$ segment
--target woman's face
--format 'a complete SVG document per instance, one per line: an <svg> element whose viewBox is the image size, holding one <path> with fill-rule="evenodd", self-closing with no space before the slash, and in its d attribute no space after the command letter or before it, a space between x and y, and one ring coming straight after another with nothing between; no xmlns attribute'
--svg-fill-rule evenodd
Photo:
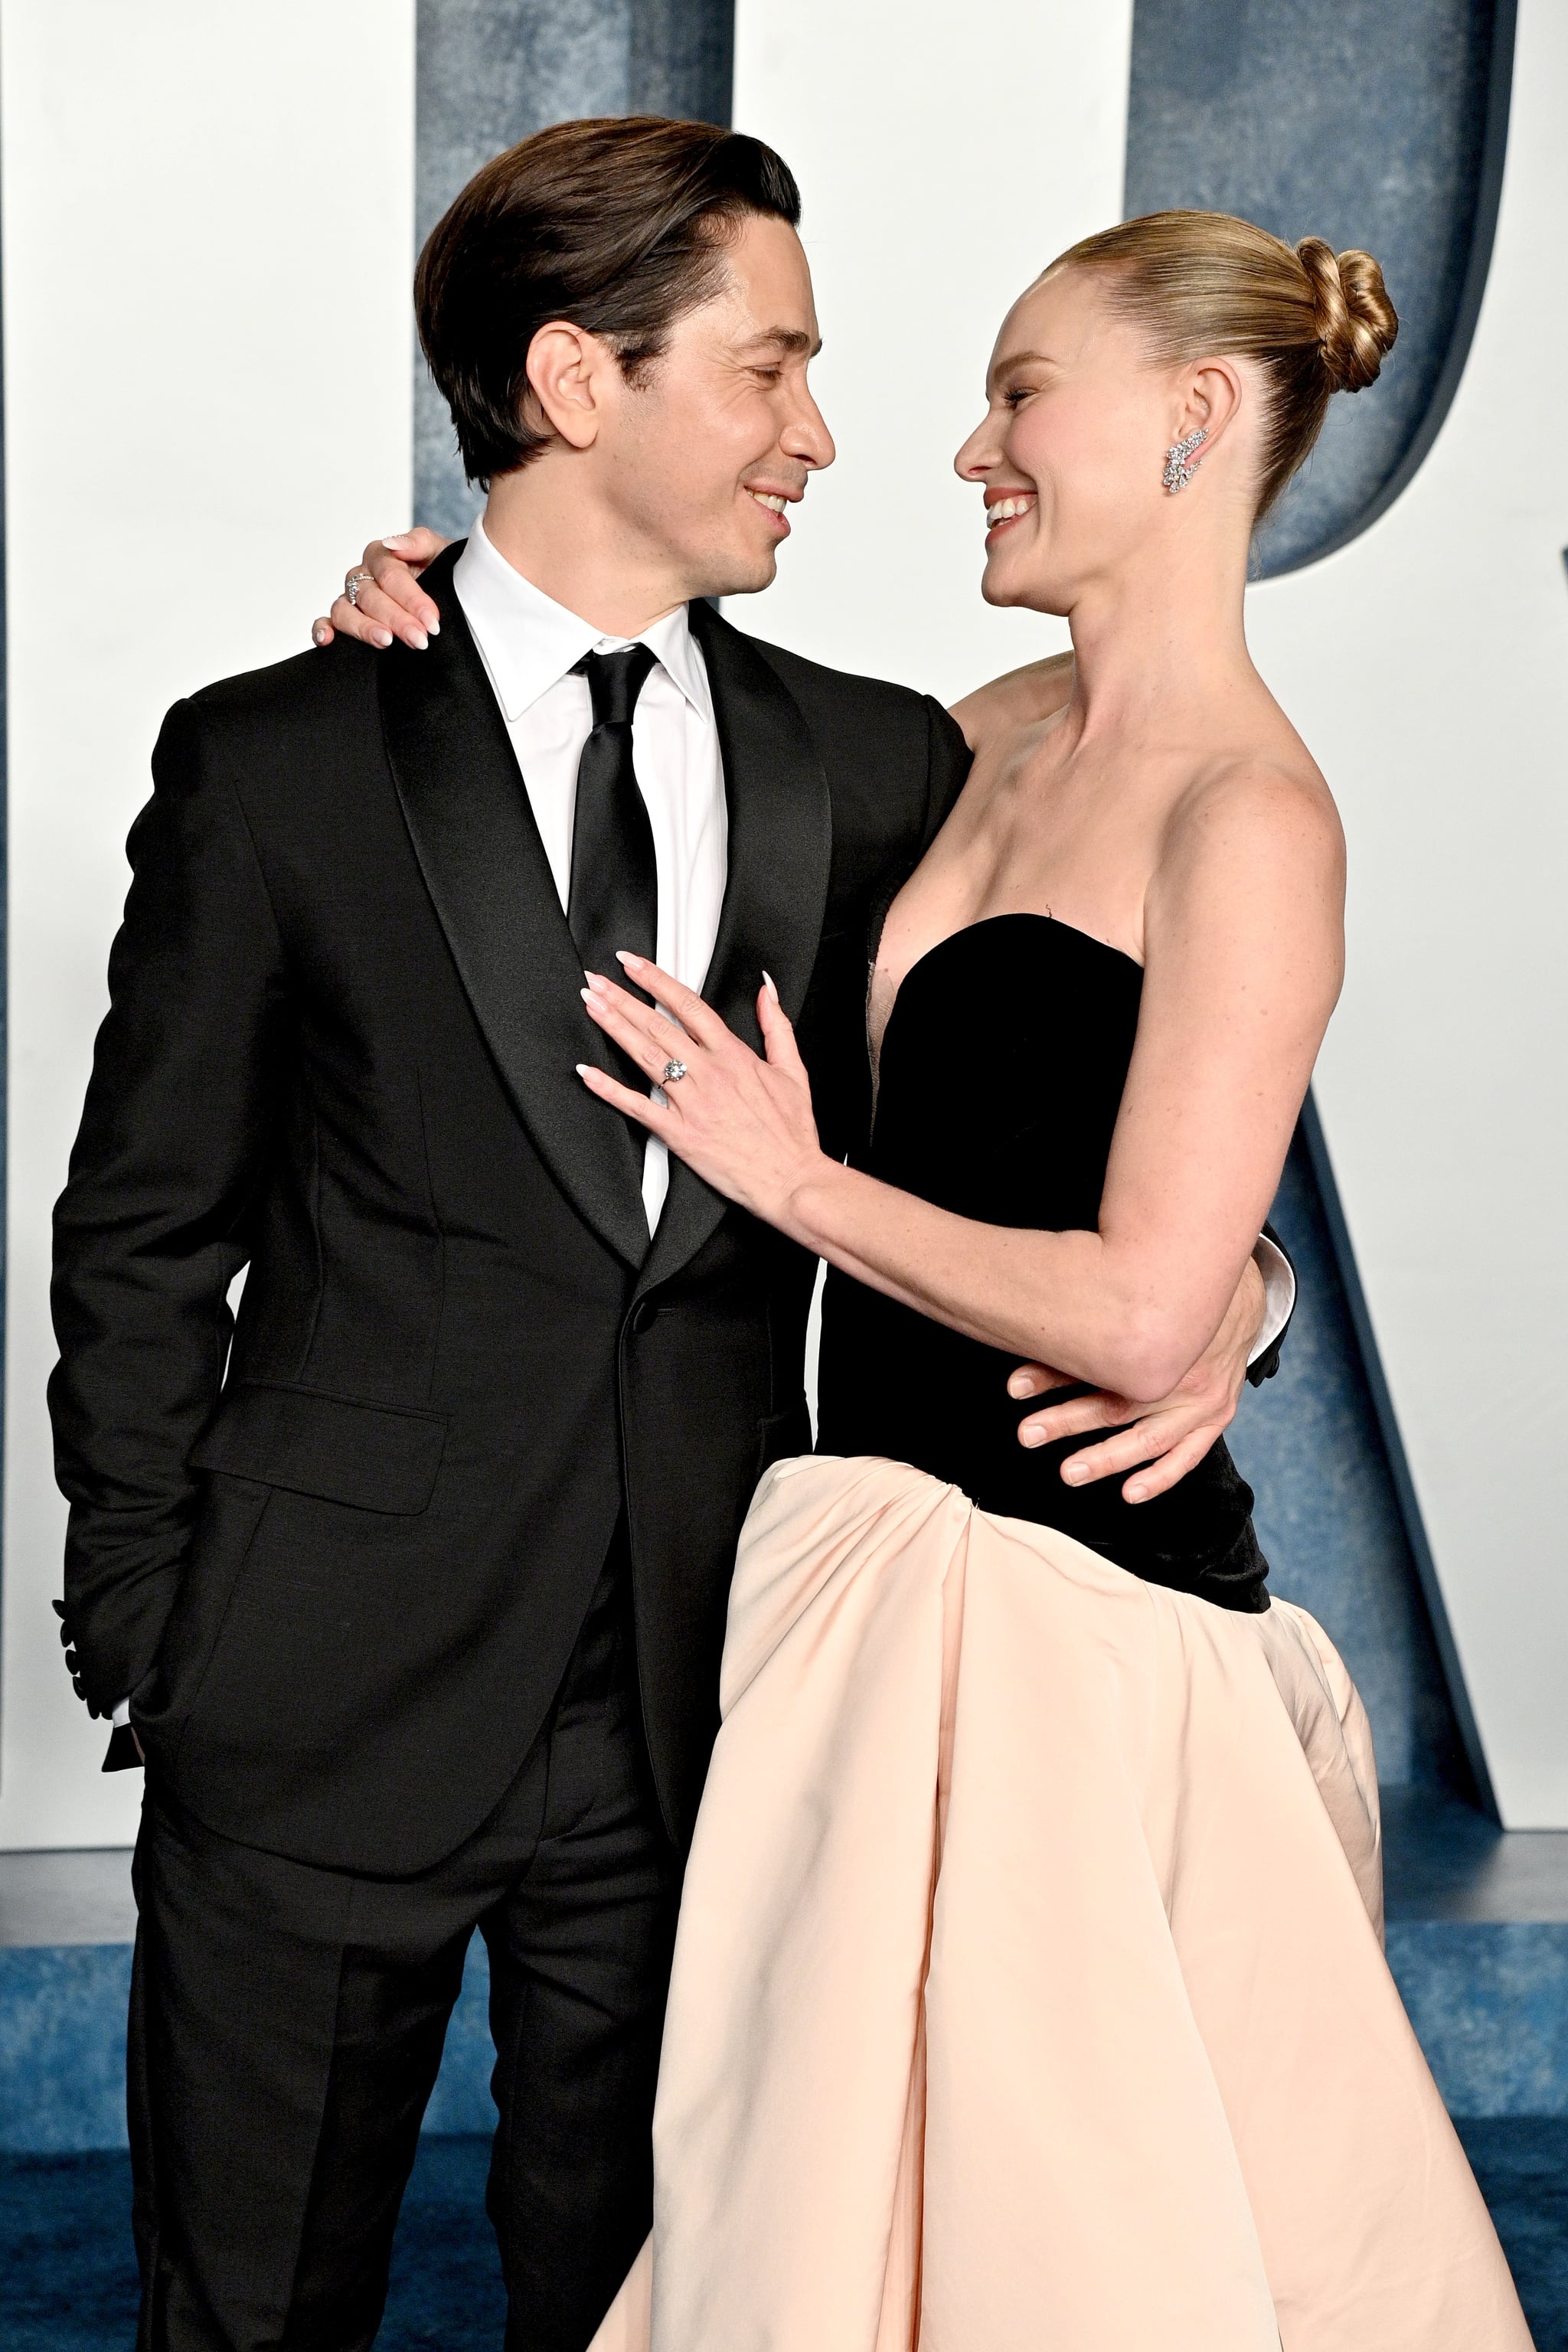
<svg viewBox="0 0 1568 2352"><path fill-rule="evenodd" d="M1008 313L995 344L988 376L987 416L956 456L956 471L983 488L987 518L983 596L995 605L1022 605L1055 614L1068 614L1090 583L1113 572L1159 527L1163 469L1175 404L1174 373L1151 364L1133 328L1111 313L1093 276L1070 268L1030 288Z"/></svg>

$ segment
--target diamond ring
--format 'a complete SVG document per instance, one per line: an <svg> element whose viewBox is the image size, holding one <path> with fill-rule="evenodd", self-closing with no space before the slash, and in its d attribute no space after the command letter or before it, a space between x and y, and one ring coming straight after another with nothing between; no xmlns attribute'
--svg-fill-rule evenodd
<svg viewBox="0 0 1568 2352"><path fill-rule="evenodd" d="M373 580L374 576L368 568L361 567L345 575L344 591L350 603L357 611L359 592L365 583Z"/></svg>
<svg viewBox="0 0 1568 2352"><path fill-rule="evenodd" d="M672 1058L667 1062L661 1074L660 1084L667 1088L688 1076L688 1066L680 1060Z"/></svg>

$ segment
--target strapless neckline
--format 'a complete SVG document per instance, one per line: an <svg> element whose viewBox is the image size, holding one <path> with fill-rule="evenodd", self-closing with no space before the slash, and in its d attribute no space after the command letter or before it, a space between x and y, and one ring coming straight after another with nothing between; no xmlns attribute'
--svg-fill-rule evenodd
<svg viewBox="0 0 1568 2352"><path fill-rule="evenodd" d="M994 933L999 927L1041 925L1049 927L1052 933L1081 944L1131 969L1141 980L1146 968L1131 956L1073 925L1047 914L1027 909L1003 912L961 926L936 941L911 962L900 983L883 1025L881 1038L875 1045L868 1038L874 1071L879 1067L893 1021L917 975L923 981L930 978L930 967L960 943L975 941L977 935ZM879 953L880 936L876 946Z"/></svg>

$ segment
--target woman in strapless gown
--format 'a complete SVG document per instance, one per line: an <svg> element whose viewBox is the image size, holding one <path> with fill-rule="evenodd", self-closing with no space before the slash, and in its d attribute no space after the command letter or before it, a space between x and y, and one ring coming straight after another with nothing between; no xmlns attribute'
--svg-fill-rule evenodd
<svg viewBox="0 0 1568 2352"><path fill-rule="evenodd" d="M1369 381L1394 328L1374 263L1201 214L1130 223L1069 253L1014 306L993 360L991 414L959 461L987 489L987 596L1070 614L1079 669L1068 712L1031 727L1011 692L969 713L975 769L944 828L868 943L876 1113L863 1166L824 1161L790 1025L764 978L759 1059L668 975L631 961L657 1009L591 977L589 1011L668 1097L647 1099L586 1070L585 1085L667 1139L710 1183L826 1258L817 1452L767 1472L742 1536L722 1668L721 1728L687 1876L655 2119L655 2232L595 2341L599 2352L1528 2352L1530 2338L1495 2233L1384 1960L1376 1773L1366 1715L1331 1643L1307 1613L1269 1595L1246 1487L1222 1443L1166 1494L1134 1505L1115 1481L1068 1486L1058 1446L1025 1449L1007 1380L1022 1351L1092 1387L1153 1397L1211 1339L1268 1199L1339 980L1339 838L1326 786L1247 660L1240 612L1249 525L1310 447L1331 390ZM1204 490L1182 509L1142 505L1143 439L1175 395L1163 491Z"/></svg>
<svg viewBox="0 0 1568 2352"><path fill-rule="evenodd" d="M1094 1231L1121 1099L1136 1035L1143 972L1128 955L1053 918L1027 912L993 916L948 935L905 973L879 1045L876 1117L867 1169L884 1182L963 1216L997 1227ZM958 1486L983 1510L1053 1526L1142 1578L1231 1608L1258 1612L1268 1607L1265 1563L1249 1518L1253 1498L1222 1441L1173 1489L1142 1505L1129 1504L1116 1478L1070 1487L1058 1474L1077 1438L1026 1451L1016 1437L1023 1410L1007 1393L1015 1360L830 1268L825 1288L819 1378L818 1452L900 1458ZM1020 1102L1010 1084L1018 1070L1028 1071L1027 1097Z"/></svg>

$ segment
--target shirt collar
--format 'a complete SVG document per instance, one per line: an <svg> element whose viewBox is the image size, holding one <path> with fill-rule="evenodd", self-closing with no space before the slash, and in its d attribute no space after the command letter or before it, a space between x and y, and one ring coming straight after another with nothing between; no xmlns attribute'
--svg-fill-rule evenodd
<svg viewBox="0 0 1568 2352"><path fill-rule="evenodd" d="M532 583L493 548L477 517L453 573L454 586L508 721L512 723L593 649L609 650L632 641L647 645L697 715L711 722L711 704L704 667L690 630L688 608L682 604L653 624L636 641L608 637Z"/></svg>

